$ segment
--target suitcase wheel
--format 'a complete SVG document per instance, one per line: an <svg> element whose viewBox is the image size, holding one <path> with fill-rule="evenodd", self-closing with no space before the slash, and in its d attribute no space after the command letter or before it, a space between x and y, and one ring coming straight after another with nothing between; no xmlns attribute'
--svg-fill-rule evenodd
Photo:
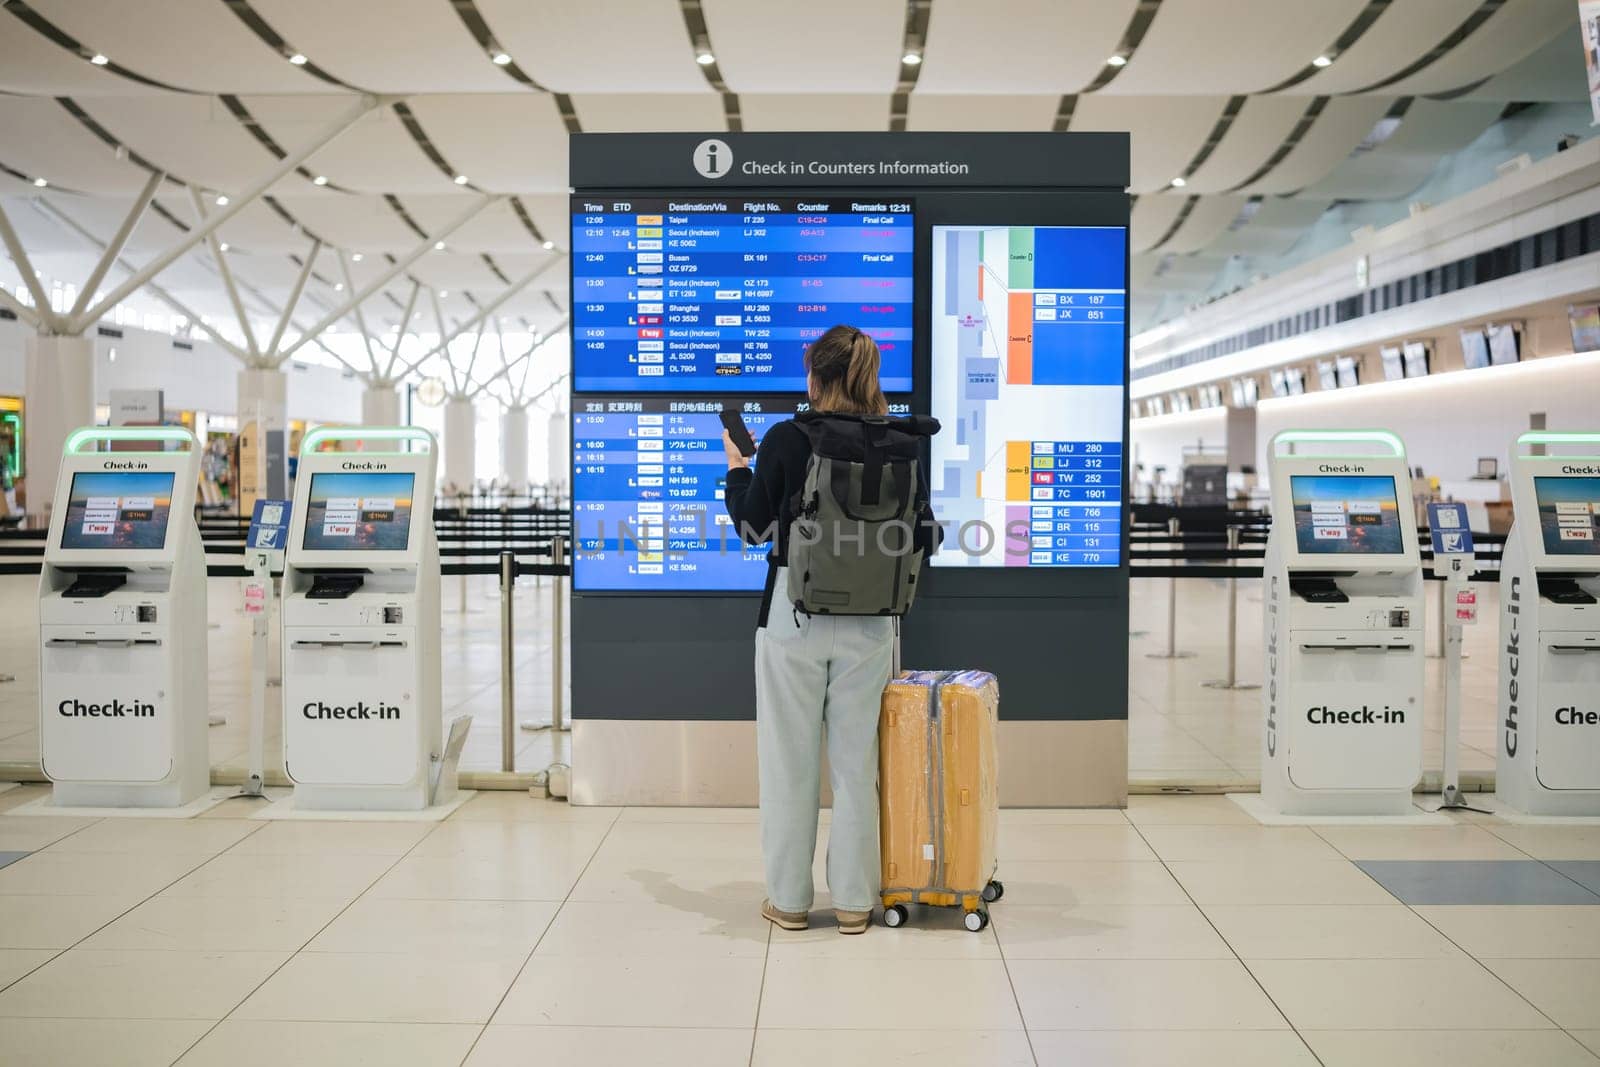
<svg viewBox="0 0 1600 1067"><path fill-rule="evenodd" d="M896 928L903 926L908 920L909 914L905 906L896 904L885 909L883 915L883 922L887 927Z"/></svg>
<svg viewBox="0 0 1600 1067"><path fill-rule="evenodd" d="M984 910L976 910L965 913L964 924L969 931L980 932L988 925L988 913Z"/></svg>
<svg viewBox="0 0 1600 1067"><path fill-rule="evenodd" d="M982 891L982 899L987 903L992 903L998 901L1003 897L1004 891L1003 883L998 880L990 880Z"/></svg>

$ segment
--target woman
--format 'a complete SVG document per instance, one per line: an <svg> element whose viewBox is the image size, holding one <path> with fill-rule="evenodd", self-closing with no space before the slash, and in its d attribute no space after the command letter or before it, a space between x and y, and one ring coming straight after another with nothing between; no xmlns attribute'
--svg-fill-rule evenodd
<svg viewBox="0 0 1600 1067"><path fill-rule="evenodd" d="M895 620L885 616L809 615L786 603L788 544L795 500L804 484L812 447L806 433L791 420L773 425L759 443L754 472L725 431L727 460L726 505L734 524L751 543L761 543L775 531L758 624L755 661L761 821L767 892L761 914L784 930L805 929L814 892L812 866L816 840L824 724L833 796L833 811L827 859L828 884L841 934L864 933L880 887L878 819L878 719L881 696L891 671ZM837 415L884 416L888 409L879 382L880 353L873 339L854 327L839 324L820 336L804 354L811 410ZM914 547L930 553L935 527L924 498L920 503Z"/></svg>

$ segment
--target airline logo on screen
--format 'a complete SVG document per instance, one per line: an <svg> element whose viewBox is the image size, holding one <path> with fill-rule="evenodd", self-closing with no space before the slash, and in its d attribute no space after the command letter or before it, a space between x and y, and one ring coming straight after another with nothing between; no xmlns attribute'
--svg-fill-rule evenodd
<svg viewBox="0 0 1600 1067"><path fill-rule="evenodd" d="M707 139L697 145L692 156L695 169L704 179L721 179L732 169L733 153L727 143L719 139Z"/></svg>

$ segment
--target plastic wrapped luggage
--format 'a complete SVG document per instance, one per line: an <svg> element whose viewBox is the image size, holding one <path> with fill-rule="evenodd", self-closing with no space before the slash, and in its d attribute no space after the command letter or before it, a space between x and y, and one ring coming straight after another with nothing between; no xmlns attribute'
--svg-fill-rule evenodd
<svg viewBox="0 0 1600 1067"><path fill-rule="evenodd" d="M880 755L882 898L885 924L899 927L910 917L906 905L914 903L963 908L967 929L981 931L988 923L987 903L1000 899L1004 886L995 879L998 826L997 777L998 682L991 673L972 671L904 671L885 688L880 719Z"/></svg>

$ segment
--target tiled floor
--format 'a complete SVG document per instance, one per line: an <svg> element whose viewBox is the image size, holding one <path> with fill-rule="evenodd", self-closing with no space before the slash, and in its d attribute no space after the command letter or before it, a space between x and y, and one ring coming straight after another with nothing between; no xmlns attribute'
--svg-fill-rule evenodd
<svg viewBox="0 0 1600 1067"><path fill-rule="evenodd" d="M30 853L0 869L0 1064L273 1065L749 1064L1472 1065L1600 1064L1600 835L1594 828L1526 827L1468 814L1447 827L1259 827L1223 796L1134 797L1127 811L1004 811L1000 867L1007 891L983 934L967 933L949 912L920 912L907 928L841 938L824 911L808 932L774 931L756 915L762 892L756 813L746 810L581 809L511 793L481 794L445 822L249 822L250 802L232 801L194 821L20 817L2 812L43 792L31 786L0 795L0 850Z"/></svg>
<svg viewBox="0 0 1600 1067"><path fill-rule="evenodd" d="M1226 635L1215 623L1226 615L1226 583L1186 579L1179 584L1178 647L1197 654L1184 660L1149 658L1166 647L1167 580L1142 578L1131 583L1130 779L1135 786L1257 787L1259 774L1260 694L1254 690L1221 691L1203 684L1225 675ZM461 578L444 579L444 719L466 714L475 719L461 765L469 770L500 768L499 601L494 578L469 579L466 614L460 612ZM23 609L0 612L0 672L16 675L15 682L0 684L0 762L37 760L37 628L33 577L0 577L0 600ZM243 767L247 745L249 638L235 582L218 578L211 583L210 691L214 710L226 714L227 723L211 730L212 761L215 766ZM1479 585L1483 624L1467 629L1461 762L1464 772L1493 770L1496 589ZM548 721L551 704L549 661L550 586L525 579L517 584L517 717ZM1259 580L1246 580L1239 587L1238 681L1260 682L1261 612ZM1435 772L1442 764L1442 663L1432 658L1427 662L1428 696L1425 720L1425 766ZM538 771L566 753L563 739L519 730L517 768ZM268 691L268 760L279 765L277 689Z"/></svg>

